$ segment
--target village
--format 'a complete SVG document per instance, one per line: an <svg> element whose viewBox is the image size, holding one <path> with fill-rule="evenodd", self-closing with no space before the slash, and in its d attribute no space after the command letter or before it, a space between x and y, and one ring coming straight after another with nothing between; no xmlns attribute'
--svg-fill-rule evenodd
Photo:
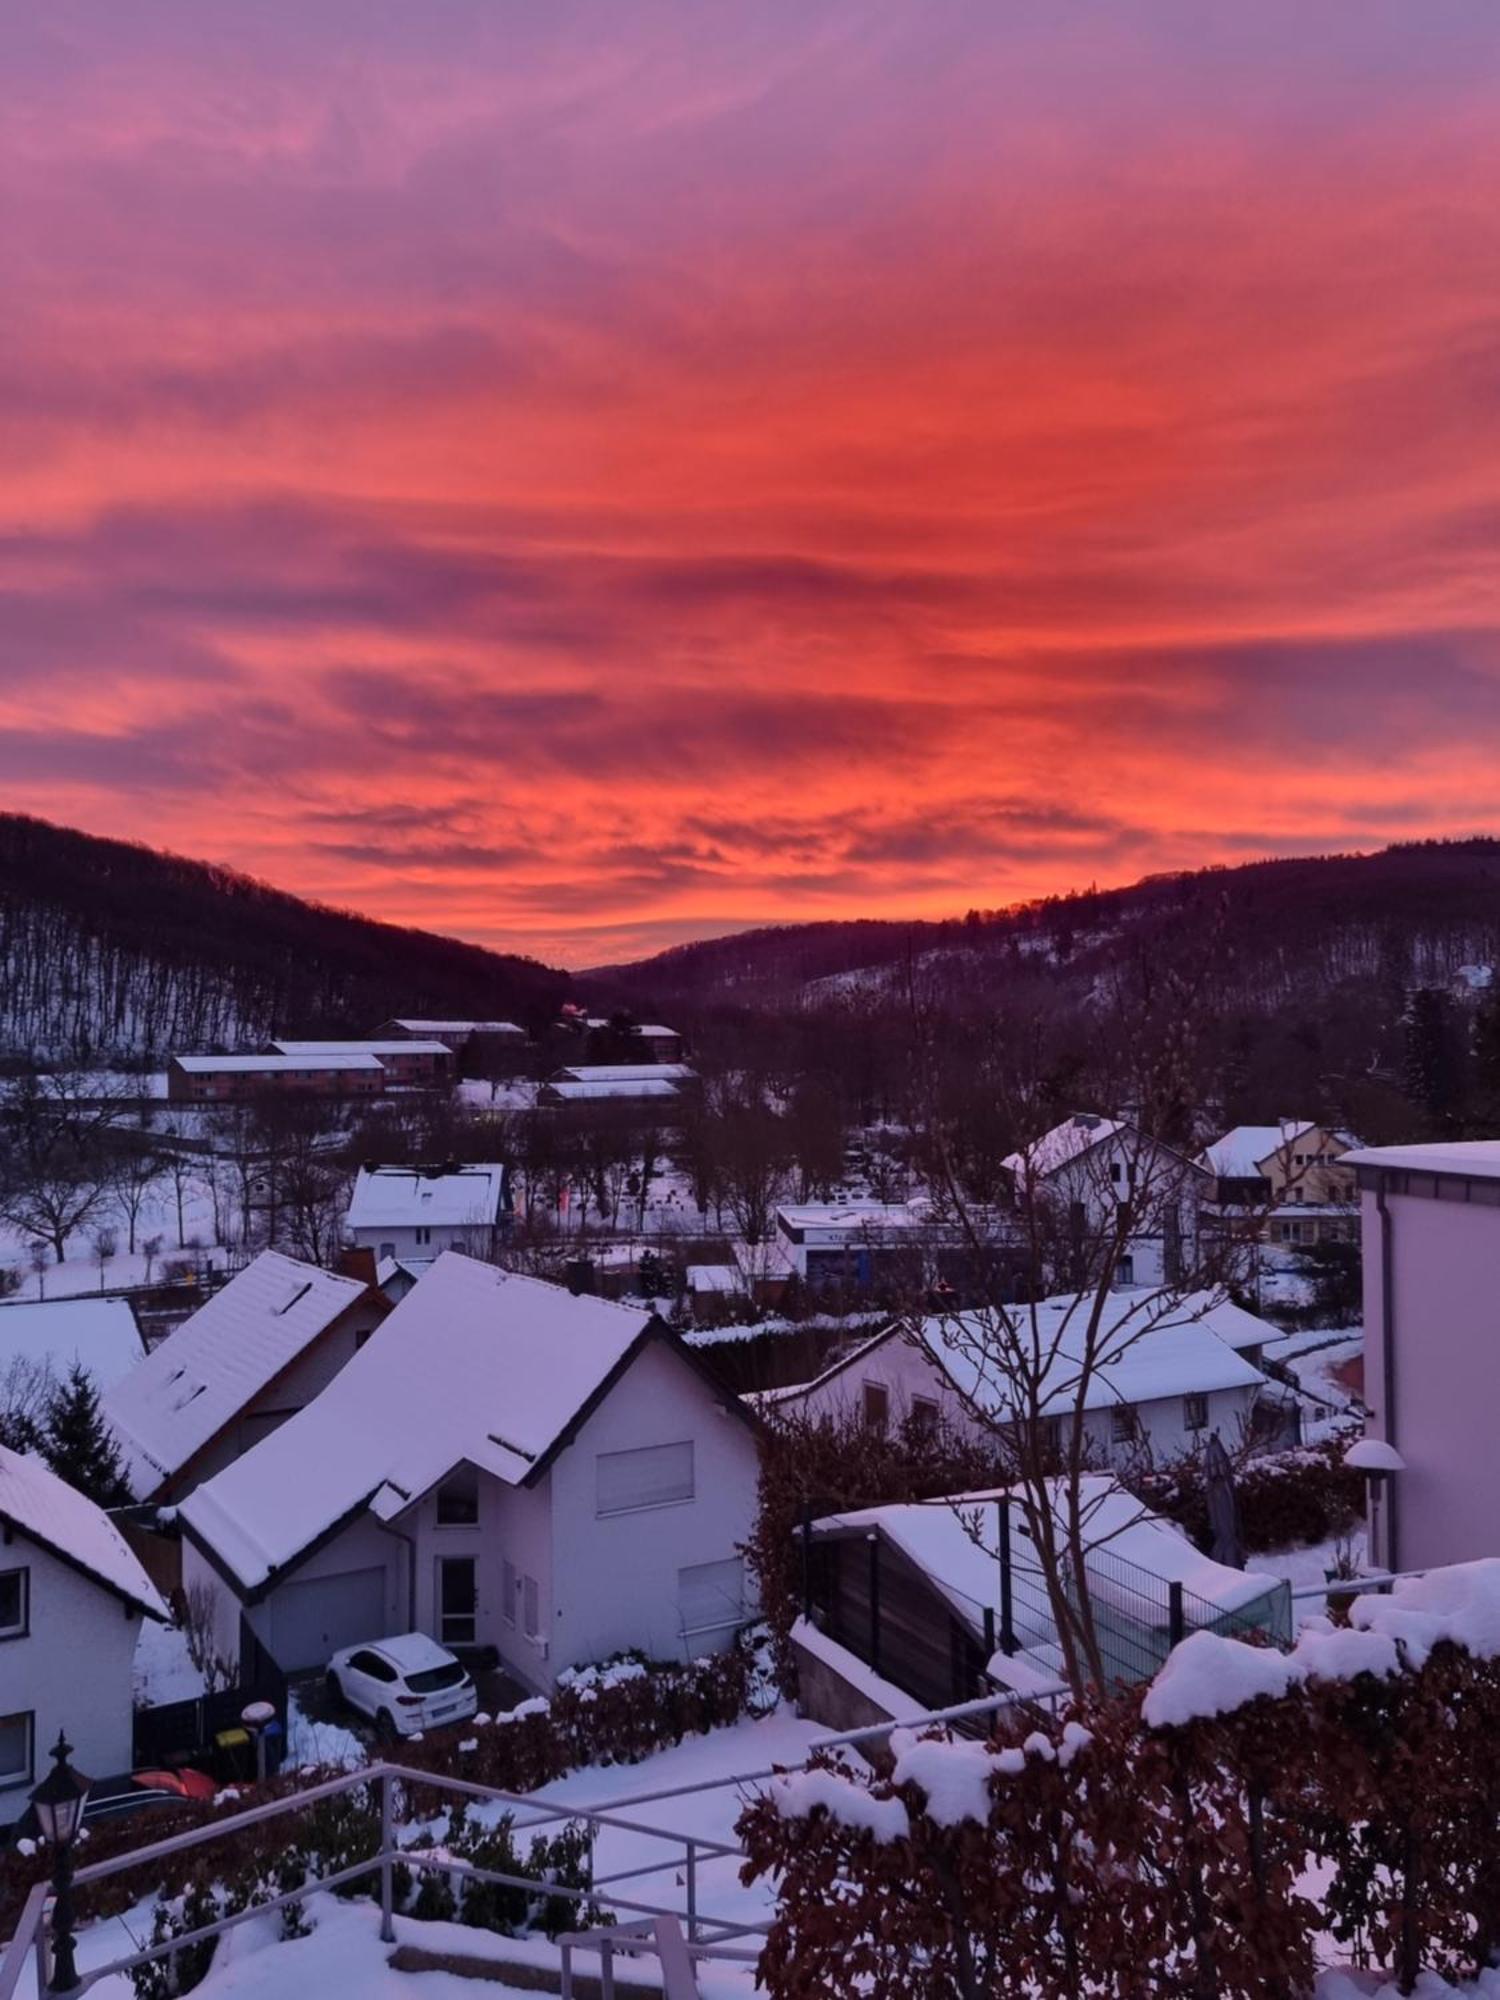
<svg viewBox="0 0 1500 2000"><path fill-rule="evenodd" d="M1363 1146L1355 1133L1309 1118L1228 1128L1192 1148L1153 1136L1142 1113L1082 1109L1022 1140L980 1196L887 1127L851 1135L819 1184L800 1157L705 1160L704 1121L726 1090L672 1029L566 1009L542 1046L510 1022L390 1019L365 1040L282 1040L254 1052L176 1055L154 1078L45 1073L10 1085L13 1120L53 1116L74 1136L44 1190L67 1227L25 1240L28 1189L12 1186L5 1209L17 1250L0 1310L0 1513L14 1561L0 1581L8 1644L0 1653L1 1803L37 1940L47 1888L37 1836L49 1756L90 1775L80 1828L111 1856L188 1825L187 1841L249 1801L392 1765L474 1780L508 1731L567 1728L579 1810L610 1802L611 1704L632 1703L633 1796L666 1781L705 1813L717 1879L743 1847L735 1764L886 1773L900 1731L948 1722L959 1755L1009 1712L1044 1720L1092 1690L1160 1689L1196 1639L1295 1660L1311 1636L1387 1600L1366 1591L1489 1557L1484 1384L1470 1320L1500 1213L1500 1144ZM680 1929L693 1992L729 1991L775 1936L776 1902L735 1894L713 1924L669 1887L682 1810L643 1806L645 1833L589 1819L587 1886L606 1909L595 1849L626 1838L657 1921ZM81 1932L84 1955L146 1975L187 1960L164 1945L237 1914L212 1899L158 1904L149 1941L104 1921ZM487 1894L456 1839L433 1850L453 1863L443 1908ZM719 1724L691 1754L680 1721L686 1680ZM527 1793L502 1750L493 1813Z"/></svg>

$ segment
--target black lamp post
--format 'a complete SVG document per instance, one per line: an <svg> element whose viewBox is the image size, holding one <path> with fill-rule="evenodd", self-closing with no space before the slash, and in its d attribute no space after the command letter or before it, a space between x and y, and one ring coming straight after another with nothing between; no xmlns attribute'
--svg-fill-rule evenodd
<svg viewBox="0 0 1500 2000"><path fill-rule="evenodd" d="M51 1844L53 1852L52 1964L48 1990L52 1994L66 1994L77 1990L79 1979L74 1957L73 1846L81 1824L90 1781L69 1764L71 1748L61 1731L53 1750L54 1768L31 1795L42 1838Z"/></svg>

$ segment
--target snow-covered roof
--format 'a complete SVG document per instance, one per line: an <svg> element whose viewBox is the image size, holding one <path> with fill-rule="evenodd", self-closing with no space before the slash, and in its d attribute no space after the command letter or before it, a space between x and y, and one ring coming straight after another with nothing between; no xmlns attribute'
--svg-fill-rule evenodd
<svg viewBox="0 0 1500 2000"><path fill-rule="evenodd" d="M180 1509L180 1520L252 1591L264 1585L340 1522L367 1508L383 1521L396 1517L458 1464L467 1462L509 1484L521 1484L654 1323L642 1311L564 1289L448 1251L439 1257L360 1350L315 1400L188 1497Z"/></svg>
<svg viewBox="0 0 1500 2000"><path fill-rule="evenodd" d="M925 1203L889 1203L848 1201L840 1203L802 1203L779 1206L776 1212L778 1226L787 1234L810 1230L880 1233L927 1225L932 1219L931 1206Z"/></svg>
<svg viewBox="0 0 1500 2000"><path fill-rule="evenodd" d="M376 1056L368 1054L353 1053L349 1054L301 1055L293 1057L284 1054L178 1055L170 1060L187 1074L260 1073L271 1074L311 1070L338 1070L381 1071L383 1066Z"/></svg>
<svg viewBox="0 0 1500 2000"><path fill-rule="evenodd" d="M1216 1177L1226 1179L1253 1179L1259 1175L1262 1163L1287 1148L1313 1126L1311 1121L1283 1121L1273 1125L1240 1125L1230 1129L1204 1151L1200 1162Z"/></svg>
<svg viewBox="0 0 1500 2000"><path fill-rule="evenodd" d="M679 1031L662 1024L639 1024L631 1031L642 1037L655 1039L669 1037L680 1040Z"/></svg>
<svg viewBox="0 0 1500 2000"><path fill-rule="evenodd" d="M1002 1163L1014 1175L1046 1177L1064 1167L1101 1142L1129 1129L1124 1121L1081 1112L1054 1127L1034 1141L1007 1156Z"/></svg>
<svg viewBox="0 0 1500 2000"><path fill-rule="evenodd" d="M678 1085L664 1078L648 1077L637 1081L617 1080L593 1081L564 1080L543 1085L544 1091L565 1102L604 1099L670 1099L679 1096Z"/></svg>
<svg viewBox="0 0 1500 2000"><path fill-rule="evenodd" d="M438 1040L422 1040L408 1037L376 1040L306 1040L274 1039L271 1048L284 1055L299 1056L323 1055L336 1056L367 1054L377 1057L451 1056L452 1052L446 1044Z"/></svg>
<svg viewBox="0 0 1500 2000"><path fill-rule="evenodd" d="M1342 1164L1445 1174L1475 1178L1500 1179L1500 1139L1409 1144L1357 1149L1343 1156Z"/></svg>
<svg viewBox="0 0 1500 2000"><path fill-rule="evenodd" d="M86 1370L101 1393L142 1363L145 1350L132 1308L126 1300L79 1297L0 1305L0 1381L16 1363L50 1367L55 1376L64 1376L76 1361Z"/></svg>
<svg viewBox="0 0 1500 2000"><path fill-rule="evenodd" d="M144 1498L179 1471L367 1291L365 1284L269 1250L261 1253L103 1396L103 1409L123 1448L131 1489Z"/></svg>
<svg viewBox="0 0 1500 2000"><path fill-rule="evenodd" d="M360 1169L346 1218L350 1230L377 1230L384 1227L489 1225L498 1221L505 1193L505 1167L498 1163L476 1163L436 1172L394 1165Z"/></svg>
<svg viewBox="0 0 1500 2000"><path fill-rule="evenodd" d="M962 1617L980 1630L983 1607L998 1604L999 1490L934 1501L890 1504L827 1517L813 1524L814 1536L879 1531L935 1584ZM1231 1569L1203 1556L1174 1525L1151 1512L1107 1475L1084 1475L1079 1485L1079 1510L1092 1595L1109 1595L1108 1563L1092 1564L1091 1556L1117 1557L1163 1582L1181 1582L1186 1590L1225 1613L1242 1607L1276 1589L1276 1580L1269 1575ZM1012 1553L1018 1572L1036 1571L1026 1535L1014 1533L1021 1517L1018 1508L1012 1508ZM1065 1521L1062 1482L1055 1489L1059 1522Z"/></svg>
<svg viewBox="0 0 1500 2000"><path fill-rule="evenodd" d="M1101 1320L1094 1367L1082 1398L1087 1410L1139 1405L1167 1397L1264 1386L1265 1377L1237 1351L1275 1338L1275 1329L1227 1300L1201 1292L1173 1302L1147 1287L1112 1292ZM765 1402L793 1402L851 1367L874 1345L897 1337L918 1341L958 1393L979 1415L993 1422L1007 1422L1011 1399L998 1316L959 1314L891 1324L808 1383L766 1393ZM1029 1353L1035 1353L1048 1396L1041 1413L1061 1416L1076 1406L1091 1301L1070 1295L1005 1309Z"/></svg>
<svg viewBox="0 0 1500 2000"><path fill-rule="evenodd" d="M108 1515L91 1500L61 1479L39 1458L0 1447L0 1521L79 1569L144 1613L165 1623L170 1618L167 1608L139 1562Z"/></svg>
<svg viewBox="0 0 1500 2000"><path fill-rule="evenodd" d="M556 1071L556 1080L584 1083L604 1083L660 1081L677 1082L695 1079L696 1073L690 1064L680 1062L663 1063L567 1065Z"/></svg>
<svg viewBox="0 0 1500 2000"><path fill-rule="evenodd" d="M733 1265L716 1265L694 1264L686 1267L685 1278L688 1291L692 1293L714 1293L737 1294L744 1290L744 1281L740 1271Z"/></svg>
<svg viewBox="0 0 1500 2000"><path fill-rule="evenodd" d="M524 1037L524 1029L510 1021L488 1020L418 1019L398 1017L391 1024L413 1034L441 1037L445 1035L505 1034Z"/></svg>

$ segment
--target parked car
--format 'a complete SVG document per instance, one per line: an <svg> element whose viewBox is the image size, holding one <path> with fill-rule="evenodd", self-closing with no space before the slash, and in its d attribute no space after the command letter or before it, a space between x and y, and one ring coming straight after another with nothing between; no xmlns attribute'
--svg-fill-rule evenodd
<svg viewBox="0 0 1500 2000"><path fill-rule="evenodd" d="M156 1769L133 1772L91 1782L83 1813L83 1823L86 1828L130 1814L191 1801L212 1801L221 1787L211 1774L188 1768ZM37 1840L39 1829L35 1808L30 1804L8 1831L12 1843L24 1839Z"/></svg>
<svg viewBox="0 0 1500 2000"><path fill-rule="evenodd" d="M409 1633L343 1649L330 1659L326 1677L329 1692L372 1721L380 1735L391 1738L414 1735L428 1728L453 1723L474 1715L478 1706L477 1690L468 1671L453 1654L425 1634Z"/></svg>

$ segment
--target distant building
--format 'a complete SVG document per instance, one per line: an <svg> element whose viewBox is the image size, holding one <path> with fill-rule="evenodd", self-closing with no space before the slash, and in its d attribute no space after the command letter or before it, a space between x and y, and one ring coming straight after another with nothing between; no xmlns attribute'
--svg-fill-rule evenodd
<svg viewBox="0 0 1500 2000"><path fill-rule="evenodd" d="M686 1053L684 1040L679 1032L663 1024L639 1024L620 1016L609 1017L592 1014L584 1007L571 1003L561 1009L558 1022L560 1028L579 1037L584 1042L586 1055L596 1061L613 1062L678 1063Z"/></svg>
<svg viewBox="0 0 1500 2000"><path fill-rule="evenodd" d="M832 1288L843 1290L866 1288L882 1277L918 1277L921 1269L921 1247L916 1237L932 1228L931 1210L923 1203L844 1202L831 1204L807 1203L782 1205L775 1213L775 1232L788 1268L813 1290Z"/></svg>
<svg viewBox="0 0 1500 2000"><path fill-rule="evenodd" d="M294 1055L265 1053L256 1054L172 1056L167 1070L169 1101L184 1103L215 1103L243 1101L275 1094L314 1095L329 1097L368 1097L383 1093L388 1071L377 1057L367 1054Z"/></svg>
<svg viewBox="0 0 1500 2000"><path fill-rule="evenodd" d="M1211 1184L1206 1170L1171 1147L1149 1137L1129 1120L1085 1112L1075 1114L1005 1159L1019 1201L1040 1201L1050 1206L1060 1230L1073 1234L1081 1248L1112 1242L1119 1210L1127 1201L1136 1203L1138 1221L1116 1262L1115 1282L1150 1286L1175 1285L1192 1270L1197 1254L1199 1207Z"/></svg>
<svg viewBox="0 0 1500 2000"><path fill-rule="evenodd" d="M1091 1378L1083 1390L1084 1430L1096 1463L1127 1463L1147 1450L1159 1464L1202 1445L1216 1432L1231 1449L1252 1436L1273 1436L1295 1420L1256 1364L1265 1341L1277 1336L1274 1328L1233 1304L1202 1293L1165 1308L1160 1296L1137 1290L1115 1292L1095 1347ZM1000 1437L1015 1420L1011 1384L998 1364L991 1320L957 1315L895 1321L805 1385L766 1392L761 1406L821 1418L855 1418L878 1431L938 1420L978 1440ZM1078 1401L1088 1307L1071 1296L1009 1308L1021 1329L1035 1328L1038 1353L1045 1357L1040 1414L1061 1432Z"/></svg>
<svg viewBox="0 0 1500 2000"><path fill-rule="evenodd" d="M680 1103L683 1096L682 1085L667 1078L648 1074L633 1078L627 1070L602 1077L592 1075L586 1067L579 1071L560 1072L556 1079L542 1084L537 1093L537 1106L557 1109L589 1105L646 1105L663 1106Z"/></svg>
<svg viewBox="0 0 1500 2000"><path fill-rule="evenodd" d="M317 1056L335 1057L371 1055L381 1063L391 1084L430 1086L449 1081L457 1073L453 1050L441 1040L414 1037L365 1040L272 1040L269 1051L292 1057Z"/></svg>
<svg viewBox="0 0 1500 2000"><path fill-rule="evenodd" d="M506 1167L498 1163L454 1164L430 1167L379 1165L360 1169L346 1219L346 1232L355 1245L373 1252L378 1262L431 1260L450 1248L479 1258L493 1255L509 1222L509 1192Z"/></svg>
<svg viewBox="0 0 1500 2000"><path fill-rule="evenodd" d="M375 1032L379 1039L440 1043L452 1051L460 1074L473 1076L514 1074L524 1063L530 1045L526 1030L514 1022L497 1020L437 1019L401 1017L385 1021Z"/></svg>
<svg viewBox="0 0 1500 2000"><path fill-rule="evenodd" d="M1356 1176L1344 1157L1358 1143L1352 1136L1310 1120L1284 1120L1274 1125L1242 1125L1231 1129L1204 1151L1198 1163L1211 1178L1210 1202L1221 1218L1263 1209L1265 1219L1262 1234L1267 1243L1295 1247L1359 1240Z"/></svg>

